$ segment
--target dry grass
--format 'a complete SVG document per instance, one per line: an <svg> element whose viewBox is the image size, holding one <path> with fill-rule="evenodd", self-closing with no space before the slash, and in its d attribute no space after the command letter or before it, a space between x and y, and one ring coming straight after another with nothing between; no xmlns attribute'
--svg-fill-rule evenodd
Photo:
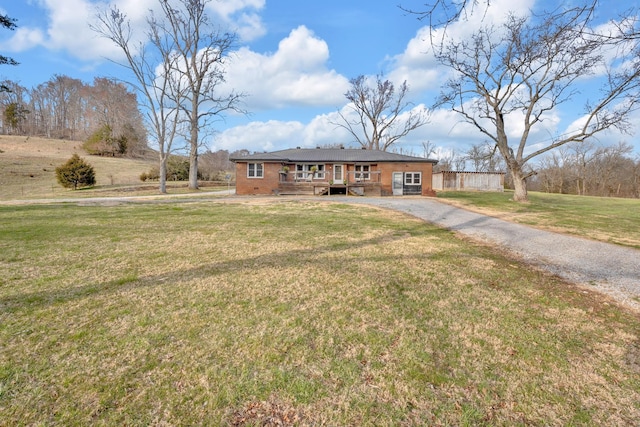
<svg viewBox="0 0 640 427"><path fill-rule="evenodd" d="M610 198L529 192L530 203L517 203L512 201L512 191L503 193L475 192L442 192L438 194L438 200L460 207L499 218L551 231L575 235L590 239L632 247L640 249L640 200L635 199Z"/></svg>
<svg viewBox="0 0 640 427"><path fill-rule="evenodd" d="M397 213L346 205L277 200L263 204L219 202L149 205L0 207L0 411L3 425L19 425L375 425L634 425L640 417L640 319L599 295L586 292L522 265L491 249L460 241L451 233Z"/></svg>
<svg viewBox="0 0 640 427"><path fill-rule="evenodd" d="M93 166L96 172L97 191L104 187L140 185L139 175L143 172L147 172L155 163L154 161L88 156L82 148L82 142L19 136L0 136L0 200L69 196L71 191L63 188L56 182L55 168L65 162L76 152Z"/></svg>

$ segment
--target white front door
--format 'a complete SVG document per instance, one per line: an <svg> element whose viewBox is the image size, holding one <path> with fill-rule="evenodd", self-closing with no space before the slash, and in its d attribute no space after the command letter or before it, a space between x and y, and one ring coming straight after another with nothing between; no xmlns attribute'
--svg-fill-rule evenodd
<svg viewBox="0 0 640 427"><path fill-rule="evenodd" d="M403 173L401 172L393 172L393 177L392 186L393 194L394 196L403 195Z"/></svg>
<svg viewBox="0 0 640 427"><path fill-rule="evenodd" d="M344 166L341 164L335 164L333 168L333 179L334 183L338 184L342 184L345 178L344 177Z"/></svg>

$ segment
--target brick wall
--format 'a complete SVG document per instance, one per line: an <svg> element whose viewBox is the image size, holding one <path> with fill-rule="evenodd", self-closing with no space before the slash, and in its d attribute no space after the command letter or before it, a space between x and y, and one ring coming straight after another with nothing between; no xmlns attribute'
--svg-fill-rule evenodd
<svg viewBox="0 0 640 427"><path fill-rule="evenodd" d="M263 163L264 169L264 176L261 178L249 178L247 172L247 162L236 162L236 194L241 195L269 195L273 194L273 190L278 188L278 183L280 178L279 173L281 166L279 163Z"/></svg>
<svg viewBox="0 0 640 427"><path fill-rule="evenodd" d="M261 178L249 178L247 175L247 162L238 162L236 165L236 194L241 195L269 195L274 194L274 190L278 188L278 184L281 178L279 172L281 169L281 163L263 163L264 167L264 176ZM381 195L386 196L392 195L392 176L393 172L422 172L422 196L436 196L432 188L432 163L419 163L380 163L372 166L371 171L381 171ZM327 182L331 179L332 168L327 165ZM349 171L355 170L353 164L346 166Z"/></svg>
<svg viewBox="0 0 640 427"><path fill-rule="evenodd" d="M382 195L393 195L392 180L393 172L422 172L422 196L435 196L435 193L432 188L432 173L433 163L383 163L378 165L377 169L382 172Z"/></svg>

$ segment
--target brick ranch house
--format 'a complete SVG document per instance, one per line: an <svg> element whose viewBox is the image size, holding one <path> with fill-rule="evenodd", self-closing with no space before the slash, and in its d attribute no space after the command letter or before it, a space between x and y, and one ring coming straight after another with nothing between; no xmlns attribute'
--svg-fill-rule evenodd
<svg viewBox="0 0 640 427"><path fill-rule="evenodd" d="M335 194L345 194L375 196L410 195L435 196L432 186L433 167L438 160L415 157L375 150L337 148L333 149L318 148L314 149L297 148L271 152L259 153L229 159L236 164L236 195L304 194L314 195Z"/></svg>

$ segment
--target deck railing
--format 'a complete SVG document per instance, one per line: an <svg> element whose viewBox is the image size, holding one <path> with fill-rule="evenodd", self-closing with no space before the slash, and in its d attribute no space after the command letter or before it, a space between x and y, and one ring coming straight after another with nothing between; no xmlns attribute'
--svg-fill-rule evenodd
<svg viewBox="0 0 640 427"><path fill-rule="evenodd" d="M323 182L339 184L344 184L344 181L341 182L337 181L333 182L331 171L318 171L314 172L306 171L291 171L281 176L281 181L286 182L302 183ZM347 184L365 184L369 183L373 184L377 184L381 182L381 171L368 171L364 172L360 171L346 171Z"/></svg>
<svg viewBox="0 0 640 427"><path fill-rule="evenodd" d="M290 173L293 178L294 182L311 182L314 180L325 180L326 172L322 171L318 172L302 171L294 171Z"/></svg>
<svg viewBox="0 0 640 427"><path fill-rule="evenodd" d="M381 171L347 171L348 181L350 183L381 183Z"/></svg>

